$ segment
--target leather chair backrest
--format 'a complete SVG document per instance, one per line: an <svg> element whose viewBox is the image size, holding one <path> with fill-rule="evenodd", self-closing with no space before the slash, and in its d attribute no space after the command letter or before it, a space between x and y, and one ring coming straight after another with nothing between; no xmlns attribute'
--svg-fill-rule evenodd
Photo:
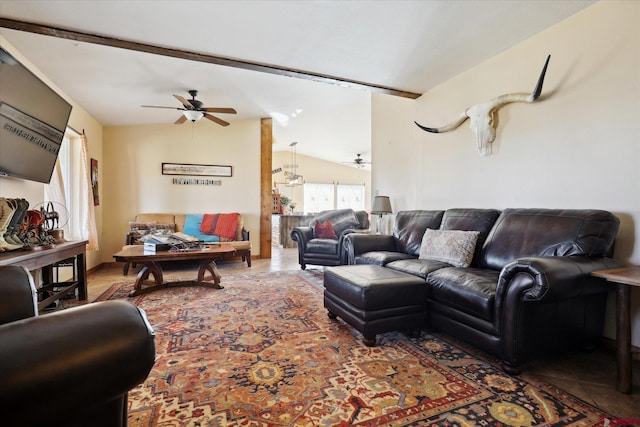
<svg viewBox="0 0 640 427"><path fill-rule="evenodd" d="M423 236L427 228L435 229L439 229L443 217L444 211L438 210L413 210L411 211L401 211L396 214L394 225L393 234L397 241L398 245L398 251L412 255L419 256Z"/></svg>
<svg viewBox="0 0 640 427"><path fill-rule="evenodd" d="M447 209L444 214L440 229L447 230L478 231L479 233L473 260L470 266L476 266L479 260L482 256L482 248L491 230L500 214L500 211L495 209Z"/></svg>
<svg viewBox="0 0 640 427"><path fill-rule="evenodd" d="M497 220L484 245L482 258L478 261L481 267L500 270L511 261L525 257L552 256L571 256L602 257L610 255L618 230L620 220L610 212L599 210L516 209L505 209Z"/></svg>
<svg viewBox="0 0 640 427"><path fill-rule="evenodd" d="M355 211L355 214L360 224L358 228L361 229L365 229L363 230L369 229L370 226L369 215L367 211L362 210L360 211Z"/></svg>

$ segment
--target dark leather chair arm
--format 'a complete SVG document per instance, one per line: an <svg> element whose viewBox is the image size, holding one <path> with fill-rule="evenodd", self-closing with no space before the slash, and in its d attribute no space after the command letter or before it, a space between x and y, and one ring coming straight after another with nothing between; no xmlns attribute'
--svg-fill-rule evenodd
<svg viewBox="0 0 640 427"><path fill-rule="evenodd" d="M622 266L618 261L610 258L561 257L539 257L523 258L512 262L503 268L500 276L496 293L496 301L502 301L511 293L516 292L520 295L507 297L509 301L517 300L522 301L550 301L573 298L577 296L610 291L612 287L607 287L601 280L589 275L594 271ZM514 289L510 289L513 282L521 283Z"/></svg>
<svg viewBox="0 0 640 427"><path fill-rule="evenodd" d="M2 283L0 284L2 295L0 299L0 325L22 319L36 316L38 311L37 306L37 299L35 287L32 282L31 276L26 268L18 266L4 266L0 268L2 276Z"/></svg>
<svg viewBox="0 0 640 427"><path fill-rule="evenodd" d="M307 242L314 238L314 233L313 228L305 226L298 226L300 227L295 227L291 230L290 235L291 239L297 242L299 257L301 261L306 249Z"/></svg>
<svg viewBox="0 0 640 427"><path fill-rule="evenodd" d="M394 252L398 250L397 245L397 241L395 237L391 235L386 235L363 233L351 233L344 237L344 251L346 252L347 264L354 264L357 256L364 253L374 251L390 251Z"/></svg>
<svg viewBox="0 0 640 427"><path fill-rule="evenodd" d="M0 404L3 408L2 417L4 425L23 426L67 425L66 418L77 419L78 412L91 413L91 409L102 409L106 406L112 407L124 397L124 414L126 414L126 393L146 378L155 361L154 334L143 312L132 304L124 301L108 301L90 304L45 315L16 321L0 326ZM115 411L115 418L110 421L98 422L92 425L122 425L115 419L124 415Z"/></svg>

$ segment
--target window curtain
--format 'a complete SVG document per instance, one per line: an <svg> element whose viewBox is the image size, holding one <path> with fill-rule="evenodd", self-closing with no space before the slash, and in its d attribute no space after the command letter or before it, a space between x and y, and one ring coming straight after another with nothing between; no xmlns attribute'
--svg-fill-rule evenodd
<svg viewBox="0 0 640 427"><path fill-rule="evenodd" d="M87 250L99 250L98 237L95 215L95 208L93 202L93 194L91 184L91 180L88 153L88 141L86 135L83 130L81 137L81 154L79 176L80 185L79 192L81 196L80 211L80 225L82 234L88 241Z"/></svg>
<svg viewBox="0 0 640 427"><path fill-rule="evenodd" d="M45 185L45 200L48 201L54 202L54 205L68 207L68 206L65 194L65 187L60 155L55 164L55 165L49 185ZM60 225L63 230L64 236L71 236L68 221ZM66 137L62 144L69 144L70 142Z"/></svg>

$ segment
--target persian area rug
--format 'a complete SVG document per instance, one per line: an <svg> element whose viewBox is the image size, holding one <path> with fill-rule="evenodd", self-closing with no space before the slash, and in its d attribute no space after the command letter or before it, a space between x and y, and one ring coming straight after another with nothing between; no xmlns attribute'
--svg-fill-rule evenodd
<svg viewBox="0 0 640 427"><path fill-rule="evenodd" d="M329 319L323 305L322 271L224 275L221 290L198 287L170 288L128 299L133 282L115 284L98 299L127 299L145 310L156 333L157 362L146 381L129 393L129 427L174 426L479 426L598 426L607 415L549 384L506 375L485 356L481 359L447 337L425 333L420 337L410 338L400 333L380 334L378 346L370 348L363 344L359 333L342 321Z"/></svg>

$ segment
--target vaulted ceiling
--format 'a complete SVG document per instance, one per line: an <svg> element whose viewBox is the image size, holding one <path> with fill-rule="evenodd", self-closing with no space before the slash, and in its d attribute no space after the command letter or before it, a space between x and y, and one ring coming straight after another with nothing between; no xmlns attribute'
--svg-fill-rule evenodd
<svg viewBox="0 0 640 427"><path fill-rule="evenodd" d="M178 118L179 111L144 108L140 105L180 106L173 93L189 99L188 90L197 89L204 106L236 108L238 115L218 115L232 124L235 120L274 117L274 151L287 150L291 142L298 141L297 153L337 162L352 160L358 152L370 159L370 91L383 91L380 86L418 95L588 7L595 1L480 0L476 1L260 1L62 1L2 0L0 7L0 34L63 90L105 126L172 123ZM97 36L100 42L111 39L229 61L209 63L91 43L82 38L50 36L12 29L14 20ZM218 126L210 121L199 121L193 126Z"/></svg>

